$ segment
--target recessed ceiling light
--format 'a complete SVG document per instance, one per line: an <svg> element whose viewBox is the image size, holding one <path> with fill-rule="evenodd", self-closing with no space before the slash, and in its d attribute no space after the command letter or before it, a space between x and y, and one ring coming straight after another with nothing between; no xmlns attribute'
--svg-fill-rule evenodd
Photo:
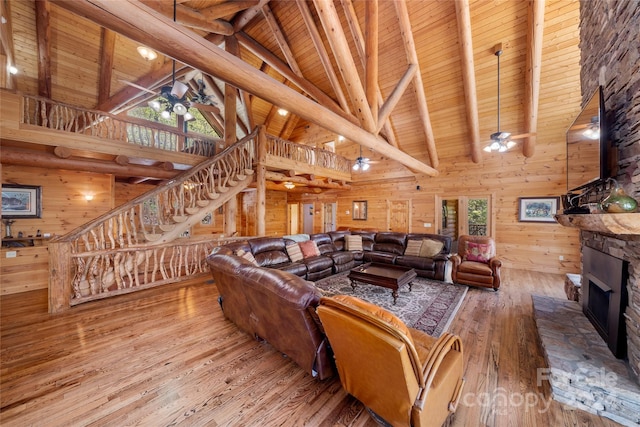
<svg viewBox="0 0 640 427"><path fill-rule="evenodd" d="M16 75L18 72L18 68L12 65L8 67L8 70L11 75Z"/></svg>
<svg viewBox="0 0 640 427"><path fill-rule="evenodd" d="M288 112L287 110L283 108L280 108L277 110L279 115L284 116L285 116L289 113Z"/></svg>

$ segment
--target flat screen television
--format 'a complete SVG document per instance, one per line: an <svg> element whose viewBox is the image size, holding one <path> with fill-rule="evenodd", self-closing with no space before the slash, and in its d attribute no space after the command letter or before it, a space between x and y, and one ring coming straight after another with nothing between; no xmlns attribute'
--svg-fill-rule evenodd
<svg viewBox="0 0 640 427"><path fill-rule="evenodd" d="M584 188L595 184L612 176L613 169L610 165L610 160L609 140L605 123L605 114L603 88L600 86L591 97L566 133L567 147L567 190L572 191Z"/></svg>

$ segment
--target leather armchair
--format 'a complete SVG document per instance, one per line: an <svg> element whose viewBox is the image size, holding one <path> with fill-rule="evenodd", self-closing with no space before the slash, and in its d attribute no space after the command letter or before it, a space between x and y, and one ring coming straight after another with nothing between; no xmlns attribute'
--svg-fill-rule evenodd
<svg viewBox="0 0 640 427"><path fill-rule="evenodd" d="M480 236L460 235L458 242L458 254L451 255L452 267L452 278L453 282L467 285L491 288L497 291L501 285L500 270L502 263L496 256L495 243L492 238L484 236ZM467 243L478 245L488 245L489 250L486 254L487 261L477 261L477 259Z"/></svg>
<svg viewBox="0 0 640 427"><path fill-rule="evenodd" d="M447 333L436 339L418 330L408 327L393 314L377 306L348 295L321 298L317 311L333 351L340 379L345 390L359 400L370 410L387 423L394 426L440 426L456 409L464 385L462 343L458 337Z"/></svg>

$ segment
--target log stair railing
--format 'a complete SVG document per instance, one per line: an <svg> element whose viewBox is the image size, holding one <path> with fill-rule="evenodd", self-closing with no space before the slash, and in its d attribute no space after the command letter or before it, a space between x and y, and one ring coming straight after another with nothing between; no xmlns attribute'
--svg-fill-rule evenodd
<svg viewBox="0 0 640 427"><path fill-rule="evenodd" d="M225 204L248 186L253 180L258 129L248 136L216 155L167 182L63 236L53 239L49 244L50 269L49 302L50 312L59 312L79 303L172 282L196 271L207 271L203 261L212 244L196 239L177 239L189 228L199 222L209 213Z"/></svg>

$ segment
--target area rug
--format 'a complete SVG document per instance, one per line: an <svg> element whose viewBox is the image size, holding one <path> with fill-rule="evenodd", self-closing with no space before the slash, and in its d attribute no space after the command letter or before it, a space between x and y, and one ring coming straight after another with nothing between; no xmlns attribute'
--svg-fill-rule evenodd
<svg viewBox="0 0 640 427"><path fill-rule="evenodd" d="M325 295L330 296L338 294L352 295L382 307L396 315L407 325L423 331L431 336L438 337L445 332L453 320L465 297L468 287L463 285L453 284L418 277L413 282L411 292L408 285L402 286L398 291L399 295L395 306L390 289L358 282L354 291L347 276L349 272L343 272L315 282L316 287Z"/></svg>

